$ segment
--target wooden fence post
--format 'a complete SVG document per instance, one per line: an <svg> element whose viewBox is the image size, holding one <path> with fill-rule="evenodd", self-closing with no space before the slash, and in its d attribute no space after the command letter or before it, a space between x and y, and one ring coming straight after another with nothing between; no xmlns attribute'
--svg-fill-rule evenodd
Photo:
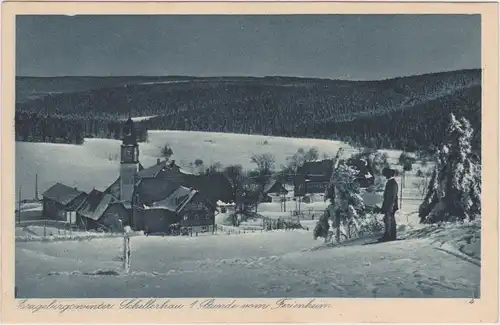
<svg viewBox="0 0 500 325"><path fill-rule="evenodd" d="M403 171L402 175L402 179L400 187L400 200L399 209L403 208L402 207L403 190L405 175L405 171Z"/></svg>
<svg viewBox="0 0 500 325"><path fill-rule="evenodd" d="M130 237L126 232L124 235L123 260L123 270L125 273L129 273L130 269L130 256L131 252L130 247Z"/></svg>

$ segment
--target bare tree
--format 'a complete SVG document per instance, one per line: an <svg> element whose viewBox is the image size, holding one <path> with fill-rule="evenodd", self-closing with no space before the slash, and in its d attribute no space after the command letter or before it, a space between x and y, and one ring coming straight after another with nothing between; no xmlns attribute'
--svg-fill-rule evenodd
<svg viewBox="0 0 500 325"><path fill-rule="evenodd" d="M292 156L287 158L288 162L288 169L295 173L305 162L315 161L319 159L319 152L317 148L313 147L306 151L302 148L299 148L296 153Z"/></svg>
<svg viewBox="0 0 500 325"><path fill-rule="evenodd" d="M165 144L164 147L161 148L161 156L165 158L167 160L169 160L174 153L172 149L169 145L170 144Z"/></svg>
<svg viewBox="0 0 500 325"><path fill-rule="evenodd" d="M244 186L245 176L243 172L243 169L241 165L230 165L224 169L223 173L229 181L231 185L232 191L232 196L234 201L236 205L236 211L240 211L242 202L242 197L244 193Z"/></svg>
<svg viewBox="0 0 500 325"><path fill-rule="evenodd" d="M275 168L275 158L272 154L268 153L263 153L265 154L258 155L254 154L251 158L251 162L255 163L259 172L260 175L270 175Z"/></svg>
<svg viewBox="0 0 500 325"><path fill-rule="evenodd" d="M208 175L212 175L220 171L222 167L222 164L219 162L215 162L208 166L208 167L206 171L207 176Z"/></svg>
<svg viewBox="0 0 500 325"><path fill-rule="evenodd" d="M315 161L319 159L319 152L317 148L313 147L314 148L310 148L304 155L304 161L306 162Z"/></svg>

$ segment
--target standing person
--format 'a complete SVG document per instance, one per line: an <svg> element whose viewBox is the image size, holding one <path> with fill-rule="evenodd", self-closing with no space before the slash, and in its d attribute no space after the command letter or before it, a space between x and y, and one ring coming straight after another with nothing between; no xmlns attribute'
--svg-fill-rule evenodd
<svg viewBox="0 0 500 325"><path fill-rule="evenodd" d="M398 204L398 184L395 178L395 170L387 168L384 168L382 173L386 178L387 180L384 192L384 198L382 206L381 211L384 215L384 235L378 241L389 241L396 240L396 229L395 212L399 209Z"/></svg>

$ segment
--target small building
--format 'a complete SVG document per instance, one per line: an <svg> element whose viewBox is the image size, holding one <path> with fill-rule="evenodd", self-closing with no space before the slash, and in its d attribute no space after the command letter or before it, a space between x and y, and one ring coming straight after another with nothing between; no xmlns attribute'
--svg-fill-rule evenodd
<svg viewBox="0 0 500 325"><path fill-rule="evenodd" d="M235 203L229 203L218 200L217 203L217 207L221 214L222 213L234 213L235 211Z"/></svg>
<svg viewBox="0 0 500 325"><path fill-rule="evenodd" d="M294 196L303 196L307 194L318 193L325 193L330 181L333 170L333 160L329 159L327 159L320 161L306 162L298 169L294 184Z"/></svg>
<svg viewBox="0 0 500 325"><path fill-rule="evenodd" d="M333 170L333 160L328 159L320 161L307 162L302 165L298 170L294 183L294 196L304 196L307 194L324 194L328 188ZM350 158L345 163L349 166L356 168L359 172L356 177L356 181L361 188L366 188L374 184L374 180L373 172L369 163L367 160L354 158Z"/></svg>
<svg viewBox="0 0 500 325"><path fill-rule="evenodd" d="M289 192L285 187L281 181L277 180L271 180L264 186L263 193L265 196L263 202L280 202L284 201L285 197Z"/></svg>
<svg viewBox="0 0 500 325"><path fill-rule="evenodd" d="M110 194L106 194L97 190L93 189L88 195L77 211L77 223L85 229L92 229L103 228L111 232L122 232L125 226L130 225L130 216L128 211L121 202L120 202Z"/></svg>
<svg viewBox="0 0 500 325"><path fill-rule="evenodd" d="M153 201L142 201L140 195L137 196L136 204L143 206L137 211L136 224L136 228L151 234L158 233L164 234L170 232L173 225L177 225L181 228L186 228L192 233L208 232L213 230L215 223L215 214L216 208L195 189L180 186L167 196L161 200Z"/></svg>
<svg viewBox="0 0 500 325"><path fill-rule="evenodd" d="M44 218L61 221L69 221L67 218L69 212L76 212L85 199L87 195L85 192L80 191L76 188L70 187L60 183L56 183L42 194L43 211L42 214Z"/></svg>
<svg viewBox="0 0 500 325"><path fill-rule="evenodd" d="M264 187L264 191L262 191L266 194L283 195L289 194L288 193L288 191L282 183L281 181L277 180L270 180Z"/></svg>

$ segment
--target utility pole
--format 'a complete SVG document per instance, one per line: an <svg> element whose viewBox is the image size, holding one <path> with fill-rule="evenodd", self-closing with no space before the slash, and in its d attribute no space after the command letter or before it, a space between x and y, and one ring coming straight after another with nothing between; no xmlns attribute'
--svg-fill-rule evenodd
<svg viewBox="0 0 500 325"><path fill-rule="evenodd" d="M287 200L286 195L287 194L283 193L283 212L286 212L286 208Z"/></svg>
<svg viewBox="0 0 500 325"><path fill-rule="evenodd" d="M403 190L404 181L405 171L403 171L402 176L402 180L400 186L400 199L399 197L400 201L399 208L400 209L402 208L402 204Z"/></svg>
<svg viewBox="0 0 500 325"><path fill-rule="evenodd" d="M38 174L36 174L35 183L35 200L38 200Z"/></svg>

